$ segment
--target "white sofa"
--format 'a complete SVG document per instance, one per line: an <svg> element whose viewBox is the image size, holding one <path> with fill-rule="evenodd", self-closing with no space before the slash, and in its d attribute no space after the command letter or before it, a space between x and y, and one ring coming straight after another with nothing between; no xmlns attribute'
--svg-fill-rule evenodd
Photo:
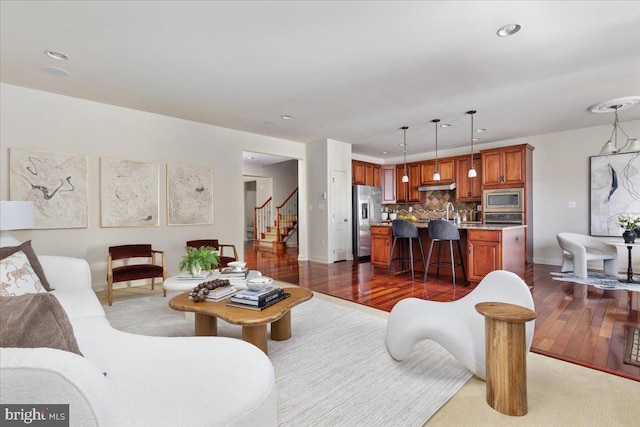
<svg viewBox="0 0 640 427"><path fill-rule="evenodd" d="M277 425L277 399L273 366L267 356L256 347L241 340L221 337L154 337L131 334L112 329L103 309L91 287L91 277L88 262L77 258L41 256L40 261L57 298L68 315L83 357L71 352L46 348L0 348L0 402L4 404L70 404L70 426L87 426L273 426Z"/></svg>

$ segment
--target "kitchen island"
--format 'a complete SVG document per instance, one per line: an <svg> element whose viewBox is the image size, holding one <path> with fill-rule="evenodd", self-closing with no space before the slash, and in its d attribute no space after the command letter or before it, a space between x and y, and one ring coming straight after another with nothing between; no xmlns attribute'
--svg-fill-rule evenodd
<svg viewBox="0 0 640 427"><path fill-rule="evenodd" d="M462 261L465 267L468 280L473 284L480 282L485 275L494 270L505 270L513 272L524 279L525 268L526 264L525 257L526 239L525 234L526 226L509 224L485 224L478 222L463 222L458 227L460 232L462 252ZM392 257L391 251L393 239L390 221L371 224L371 264L375 267L387 268ZM416 222L425 255L426 262L431 241L428 234L428 222ZM449 261L449 248L446 242L442 252L442 261ZM402 267L397 260L391 268L396 273L402 272ZM440 267L440 275L451 276L451 269ZM420 255L418 245L414 244L414 259L420 259ZM435 243L432 257L432 263L437 257L438 243ZM403 249L398 243L394 257L398 257ZM429 276L436 275L436 267L432 265L429 271ZM419 263L415 265L416 271L424 272L424 267ZM455 262L460 262L458 251L454 248ZM462 277L459 267L455 276Z"/></svg>

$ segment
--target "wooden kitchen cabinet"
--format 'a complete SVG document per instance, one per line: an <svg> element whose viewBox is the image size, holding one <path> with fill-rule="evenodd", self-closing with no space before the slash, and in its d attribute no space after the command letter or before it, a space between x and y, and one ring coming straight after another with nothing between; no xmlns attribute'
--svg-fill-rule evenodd
<svg viewBox="0 0 640 427"><path fill-rule="evenodd" d="M365 185L365 166L364 162L352 160L352 185Z"/></svg>
<svg viewBox="0 0 640 427"><path fill-rule="evenodd" d="M527 144L485 150L481 150L482 160L482 184L485 189L492 188L515 188L524 187L527 181L532 157L532 152L533 148Z"/></svg>
<svg viewBox="0 0 640 427"><path fill-rule="evenodd" d="M513 272L524 279L525 267L525 227L497 230L468 230L467 235L468 257L468 276L470 282L479 282L490 272L496 270L505 270Z"/></svg>
<svg viewBox="0 0 640 427"><path fill-rule="evenodd" d="M392 244L392 230L390 226L371 226L371 257L370 261L372 266L382 267L387 268L389 264Z"/></svg>
<svg viewBox="0 0 640 427"><path fill-rule="evenodd" d="M356 160L352 160L352 185L381 186L380 165Z"/></svg>
<svg viewBox="0 0 640 427"><path fill-rule="evenodd" d="M409 183L402 182L402 178L404 174L404 164L400 164L396 166L396 200L398 203L405 202L420 202L420 194L418 190L420 183L420 163L409 163L407 166L407 174L409 179Z"/></svg>
<svg viewBox="0 0 640 427"><path fill-rule="evenodd" d="M477 176L473 178L468 177L468 172L470 168L471 157L469 156L460 157L456 159L456 200L461 201L481 201L482 197L482 163L480 154L475 154L473 163L477 173Z"/></svg>
<svg viewBox="0 0 640 427"><path fill-rule="evenodd" d="M381 167L381 172L382 202L385 203L396 203L396 165L385 165Z"/></svg>
<svg viewBox="0 0 640 427"><path fill-rule="evenodd" d="M425 185L450 184L454 182L455 174L455 163L453 158L444 158L438 160L438 167L441 178L438 182L433 180L433 175L436 169L436 163L435 159L426 161L420 163L420 184Z"/></svg>

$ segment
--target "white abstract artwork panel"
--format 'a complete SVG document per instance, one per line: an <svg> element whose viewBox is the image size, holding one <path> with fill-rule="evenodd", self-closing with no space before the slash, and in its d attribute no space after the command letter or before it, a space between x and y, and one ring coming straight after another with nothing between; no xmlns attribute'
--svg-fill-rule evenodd
<svg viewBox="0 0 640 427"><path fill-rule="evenodd" d="M101 226L107 227L159 226L159 169L158 164L143 162L105 158L101 158Z"/></svg>
<svg viewBox="0 0 640 427"><path fill-rule="evenodd" d="M591 157L591 199L590 203L591 213L591 236L621 236L624 230L617 224L617 219L620 214L627 213L640 214L640 153L627 153L623 154Z"/></svg>
<svg viewBox="0 0 640 427"><path fill-rule="evenodd" d="M213 172L211 168L176 164L167 164L167 203L168 207L167 220L169 225L182 225L213 224Z"/></svg>
<svg viewBox="0 0 640 427"><path fill-rule="evenodd" d="M34 228L38 229L59 228L86 228L88 224L88 159L86 155L10 148L10 199L16 201L32 201L34 206Z"/></svg>

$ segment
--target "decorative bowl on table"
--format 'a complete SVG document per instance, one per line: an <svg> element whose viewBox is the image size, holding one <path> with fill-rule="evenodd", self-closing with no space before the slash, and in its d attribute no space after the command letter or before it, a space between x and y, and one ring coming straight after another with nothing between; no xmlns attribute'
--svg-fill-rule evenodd
<svg viewBox="0 0 640 427"><path fill-rule="evenodd" d="M260 291L271 285L273 283L273 279L269 277L262 276L258 276L247 280L246 285L249 290L256 291Z"/></svg>
<svg viewBox="0 0 640 427"><path fill-rule="evenodd" d="M236 271L241 271L245 268L246 264L246 262L234 261L232 262L230 262L226 265L232 268Z"/></svg>

